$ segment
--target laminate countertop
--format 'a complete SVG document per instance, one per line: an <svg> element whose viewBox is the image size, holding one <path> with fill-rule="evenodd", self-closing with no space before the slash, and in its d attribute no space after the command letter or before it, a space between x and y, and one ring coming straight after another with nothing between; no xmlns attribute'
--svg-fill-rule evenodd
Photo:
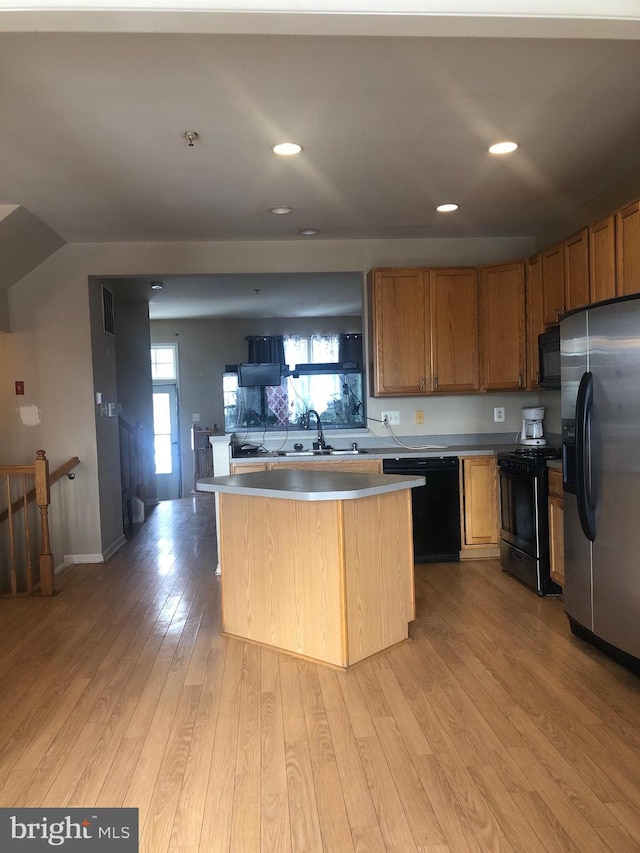
<svg viewBox="0 0 640 853"><path fill-rule="evenodd" d="M413 488L424 485L426 481L424 476L341 472L331 470L323 471L296 469L272 470L207 478L198 481L198 490L214 492L303 501L353 500L360 498Z"/></svg>
<svg viewBox="0 0 640 853"><path fill-rule="evenodd" d="M253 452L245 452L231 457L230 461L234 464L249 464L261 461L272 463L289 461L326 460L370 458L384 459L407 458L437 458L445 456L478 456L495 455L501 451L514 451L518 445L511 443L487 445L433 445L418 447L363 447L357 452L342 450L332 453L322 453L306 450L301 452L276 450L257 449Z"/></svg>

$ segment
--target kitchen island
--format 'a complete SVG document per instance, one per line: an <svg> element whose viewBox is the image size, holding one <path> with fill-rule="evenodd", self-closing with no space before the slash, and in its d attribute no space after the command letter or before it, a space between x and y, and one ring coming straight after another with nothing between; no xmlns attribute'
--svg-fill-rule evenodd
<svg viewBox="0 0 640 853"><path fill-rule="evenodd" d="M424 477L287 469L201 479L201 488L217 493L219 508L219 542L222 583L223 630L226 635L263 644L309 659L344 669L408 638L408 623L415 617L411 503L410 489L424 484Z"/></svg>

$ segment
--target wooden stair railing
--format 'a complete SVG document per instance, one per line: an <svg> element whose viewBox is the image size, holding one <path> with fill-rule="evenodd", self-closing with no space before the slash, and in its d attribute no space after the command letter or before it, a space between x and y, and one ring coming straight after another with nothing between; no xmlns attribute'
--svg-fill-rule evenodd
<svg viewBox="0 0 640 853"><path fill-rule="evenodd" d="M50 502L50 486L66 475L74 477L70 472L81 461L76 457L71 458L51 474L45 451L38 449L33 465L22 465L0 466L0 477L4 477L7 500L7 509L0 513L0 523L8 522L9 544L9 573L11 593L15 597L18 593L17 570L17 561L15 545L15 515L23 509L23 528L25 551L25 568L26 592L30 595L34 595L33 566L31 556L31 532L28 508L30 503L35 500L40 512L40 551L39 555L40 595L49 596L55 594L54 562L50 544L48 509ZM11 478L22 478L22 496L12 502ZM28 490L26 480L33 476L34 487Z"/></svg>

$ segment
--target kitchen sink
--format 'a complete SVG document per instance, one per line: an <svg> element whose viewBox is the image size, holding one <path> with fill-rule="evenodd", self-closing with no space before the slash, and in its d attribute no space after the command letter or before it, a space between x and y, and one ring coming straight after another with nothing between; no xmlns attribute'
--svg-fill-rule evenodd
<svg viewBox="0 0 640 853"><path fill-rule="evenodd" d="M357 449L334 449L324 448L326 449L309 450L278 451L276 456L291 457L324 456L353 456L365 454L369 451L365 450Z"/></svg>
<svg viewBox="0 0 640 853"><path fill-rule="evenodd" d="M298 451L295 450L291 451L277 451L276 456L289 457L311 456L324 455L329 455L330 451L326 450L300 450Z"/></svg>

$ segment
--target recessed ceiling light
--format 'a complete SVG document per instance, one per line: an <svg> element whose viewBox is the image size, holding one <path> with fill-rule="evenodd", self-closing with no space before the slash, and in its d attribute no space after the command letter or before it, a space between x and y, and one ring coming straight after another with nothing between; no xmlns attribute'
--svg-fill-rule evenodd
<svg viewBox="0 0 640 853"><path fill-rule="evenodd" d="M510 141L504 141L493 144L489 148L489 152L493 154L504 154L511 153L517 149L518 147L517 143Z"/></svg>
<svg viewBox="0 0 640 853"><path fill-rule="evenodd" d="M160 281L152 281L150 284L151 289L155 290L159 290L163 289L163 283Z"/></svg>
<svg viewBox="0 0 640 853"><path fill-rule="evenodd" d="M319 229L311 228L307 228L298 231L299 236L300 235L307 236L314 236L318 234L319 233Z"/></svg>
<svg viewBox="0 0 640 853"><path fill-rule="evenodd" d="M283 156L291 156L300 153L303 147L296 143L288 142L284 142L274 145L272 149L274 153Z"/></svg>
<svg viewBox="0 0 640 853"><path fill-rule="evenodd" d="M286 206L276 206L278 207L269 208L269 212L273 214L282 215L287 214L292 212L293 208Z"/></svg>
<svg viewBox="0 0 640 853"><path fill-rule="evenodd" d="M439 212L451 212L456 211L459 207L459 205L454 203L445 203L437 206L436 210Z"/></svg>

